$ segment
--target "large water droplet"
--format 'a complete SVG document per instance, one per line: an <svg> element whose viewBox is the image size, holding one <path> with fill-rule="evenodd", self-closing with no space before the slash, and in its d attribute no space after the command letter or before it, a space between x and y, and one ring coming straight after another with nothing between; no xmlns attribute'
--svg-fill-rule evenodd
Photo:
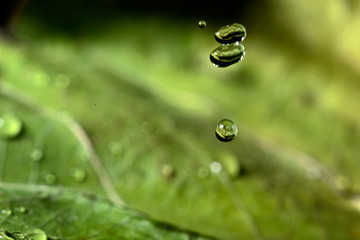
<svg viewBox="0 0 360 240"><path fill-rule="evenodd" d="M70 172L70 174L73 178L75 181L79 182L83 182L85 180L86 176L86 171L84 169L80 168L72 168Z"/></svg>
<svg viewBox="0 0 360 240"><path fill-rule="evenodd" d="M220 43L233 43L237 41L242 41L246 36L246 30L244 26L238 23L233 23L233 24L225 26L222 27L215 32L215 39Z"/></svg>
<svg viewBox="0 0 360 240"><path fill-rule="evenodd" d="M232 140L236 137L238 133L238 129L235 123L232 121L228 119L222 119L218 124L215 131L216 136L219 140L224 142L228 142Z"/></svg>
<svg viewBox="0 0 360 240"><path fill-rule="evenodd" d="M241 60L242 60L245 55L245 49L243 45L238 42L230 44L225 44L221 45L213 50L210 54L210 61L217 67L226 67L231 65Z"/></svg>
<svg viewBox="0 0 360 240"><path fill-rule="evenodd" d="M1 214L8 216L10 216L12 213L11 209L3 209L1 211L0 210Z"/></svg>
<svg viewBox="0 0 360 240"><path fill-rule="evenodd" d="M206 26L206 21L202 20L201 19L198 23L198 26L201 28L205 28Z"/></svg>
<svg viewBox="0 0 360 240"><path fill-rule="evenodd" d="M44 231L40 230L42 229L34 228L36 229L32 229L28 231L27 232L25 235L27 238L27 239L32 240L46 240L47 238L47 236Z"/></svg>
<svg viewBox="0 0 360 240"><path fill-rule="evenodd" d="M21 131L22 127L22 123L20 119L14 115L12 114L3 114L5 115L0 115L0 137L7 138L12 138L17 136Z"/></svg>

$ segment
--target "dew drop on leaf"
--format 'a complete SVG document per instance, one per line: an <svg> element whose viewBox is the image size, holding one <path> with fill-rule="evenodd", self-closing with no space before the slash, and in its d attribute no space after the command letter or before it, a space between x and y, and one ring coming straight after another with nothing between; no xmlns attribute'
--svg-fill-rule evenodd
<svg viewBox="0 0 360 240"><path fill-rule="evenodd" d="M170 164L163 164L161 167L161 174L165 179L169 179L173 178L176 174L174 167Z"/></svg>
<svg viewBox="0 0 360 240"><path fill-rule="evenodd" d="M22 206L18 207L14 207L13 211L15 212L13 213L19 213L23 214L27 212L27 211L26 207Z"/></svg>
<svg viewBox="0 0 360 240"><path fill-rule="evenodd" d="M2 215L10 216L12 214L12 210L8 209L2 209L1 212Z"/></svg>
<svg viewBox="0 0 360 240"><path fill-rule="evenodd" d="M5 115L0 115L0 137L5 138L12 138L18 136L22 129L22 123L20 119L13 114L3 114Z"/></svg>
<svg viewBox="0 0 360 240"><path fill-rule="evenodd" d="M222 170L222 164L219 162L215 161L211 163L210 166L210 171L215 174L217 174L221 172Z"/></svg>
<svg viewBox="0 0 360 240"><path fill-rule="evenodd" d="M235 123L232 121L228 119L222 119L218 124L215 131L216 136L220 141L224 142L228 142L232 140L236 137L238 133L238 129Z"/></svg>
<svg viewBox="0 0 360 240"><path fill-rule="evenodd" d="M35 148L31 153L31 157L32 161L36 162L41 160L43 155L43 151L41 149L37 148Z"/></svg>
<svg viewBox="0 0 360 240"><path fill-rule="evenodd" d="M45 182L50 185L55 184L57 179L55 175L54 174L50 174L50 173L46 175L45 178Z"/></svg>
<svg viewBox="0 0 360 240"><path fill-rule="evenodd" d="M221 45L213 50L210 54L210 61L217 67L226 67L231 65L241 60L242 60L245 55L245 49L243 45L238 42L233 43Z"/></svg>
<svg viewBox="0 0 360 240"><path fill-rule="evenodd" d="M224 26L219 29L215 32L215 39L220 43L233 43L239 41L243 41L243 40L246 36L246 30L244 26L238 23L232 23L234 24Z"/></svg>
<svg viewBox="0 0 360 240"><path fill-rule="evenodd" d="M201 28L205 28L206 26L206 21L202 20L201 19L198 23L198 26Z"/></svg>
<svg viewBox="0 0 360 240"><path fill-rule="evenodd" d="M79 182L83 182L85 180L86 176L86 171L84 169L80 168L72 168L70 171L70 175L72 176L75 181Z"/></svg>
<svg viewBox="0 0 360 240"><path fill-rule="evenodd" d="M27 239L32 240L45 240L47 239L47 235L40 229L36 228L34 229L32 229L28 231L27 232L25 235Z"/></svg>

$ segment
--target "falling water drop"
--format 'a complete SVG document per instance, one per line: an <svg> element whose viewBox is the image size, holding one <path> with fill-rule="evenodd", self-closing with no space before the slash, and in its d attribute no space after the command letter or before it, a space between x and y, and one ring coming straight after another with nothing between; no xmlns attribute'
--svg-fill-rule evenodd
<svg viewBox="0 0 360 240"><path fill-rule="evenodd" d="M216 136L220 141L224 142L228 142L232 140L236 137L238 133L238 129L235 123L232 121L228 119L222 119L218 124L215 131Z"/></svg>
<svg viewBox="0 0 360 240"><path fill-rule="evenodd" d="M202 20L201 19L198 23L198 26L201 28L205 28L206 26L206 21Z"/></svg>
<svg viewBox="0 0 360 240"><path fill-rule="evenodd" d="M243 45L238 42L233 43L221 45L213 50L210 54L210 61L217 67L226 67L231 65L241 60L242 60L245 55L245 49Z"/></svg>
<svg viewBox="0 0 360 240"><path fill-rule="evenodd" d="M12 138L18 136L22 129L22 123L20 119L13 114L9 113L9 114L0 115L0 137L7 138Z"/></svg>
<svg viewBox="0 0 360 240"><path fill-rule="evenodd" d="M246 30L244 26L238 23L232 23L234 24L224 26L219 29L215 32L215 39L220 43L233 43L238 41L242 41L246 36Z"/></svg>

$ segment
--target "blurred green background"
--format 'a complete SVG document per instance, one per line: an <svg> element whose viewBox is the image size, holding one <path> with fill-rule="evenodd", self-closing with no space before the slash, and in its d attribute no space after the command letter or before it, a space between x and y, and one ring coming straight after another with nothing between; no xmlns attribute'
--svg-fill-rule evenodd
<svg viewBox="0 0 360 240"><path fill-rule="evenodd" d="M58 1L32 0L6 24L0 42L0 116L15 115L22 121L22 131L15 138L0 138L0 179L2 183L60 186L93 192L119 203L123 200L129 205L145 212L156 219L221 239L360 239L360 129L360 3L354 0L285 1L281 0L221 2L215 4L205 1L187 2L126 2L109 0L103 1ZM218 28L235 22L243 24L247 30L247 36L243 42L247 54L242 61L226 68L215 68L209 60L209 53L219 45L213 37ZM237 123L240 133L234 141L227 143L218 142L214 133L217 122L226 117ZM212 171L213 162L220 162L221 172ZM206 20L207 26L203 29L198 27L198 20ZM12 174L16 168L22 174Z"/></svg>

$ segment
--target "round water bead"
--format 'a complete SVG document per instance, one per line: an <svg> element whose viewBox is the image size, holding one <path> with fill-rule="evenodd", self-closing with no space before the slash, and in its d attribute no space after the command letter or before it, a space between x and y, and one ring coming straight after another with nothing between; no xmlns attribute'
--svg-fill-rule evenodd
<svg viewBox="0 0 360 240"><path fill-rule="evenodd" d="M202 20L201 19L198 23L198 26L201 28L205 28L206 26L206 21Z"/></svg>
<svg viewBox="0 0 360 240"><path fill-rule="evenodd" d="M215 39L220 43L233 43L237 41L242 41L246 36L246 30L244 26L238 23L232 23L234 24L224 26L219 29L215 32Z"/></svg>
<svg viewBox="0 0 360 240"><path fill-rule="evenodd" d="M210 54L210 61L217 67L226 67L231 65L241 60L242 60L245 55L245 49L243 45L238 42L230 44L226 44L221 45L213 50Z"/></svg>
<svg viewBox="0 0 360 240"><path fill-rule="evenodd" d="M12 138L17 136L21 131L22 127L22 123L20 119L14 115L12 114L3 114L5 115L0 115L0 137L8 138Z"/></svg>
<svg viewBox="0 0 360 240"><path fill-rule="evenodd" d="M218 124L215 131L216 136L219 140L224 142L228 142L232 140L236 137L238 133L238 129L235 123L232 121L228 119L222 119Z"/></svg>
<svg viewBox="0 0 360 240"><path fill-rule="evenodd" d="M47 240L47 236L45 232L40 229L36 228L28 230L26 234L25 234L27 238L27 239L36 240Z"/></svg>

